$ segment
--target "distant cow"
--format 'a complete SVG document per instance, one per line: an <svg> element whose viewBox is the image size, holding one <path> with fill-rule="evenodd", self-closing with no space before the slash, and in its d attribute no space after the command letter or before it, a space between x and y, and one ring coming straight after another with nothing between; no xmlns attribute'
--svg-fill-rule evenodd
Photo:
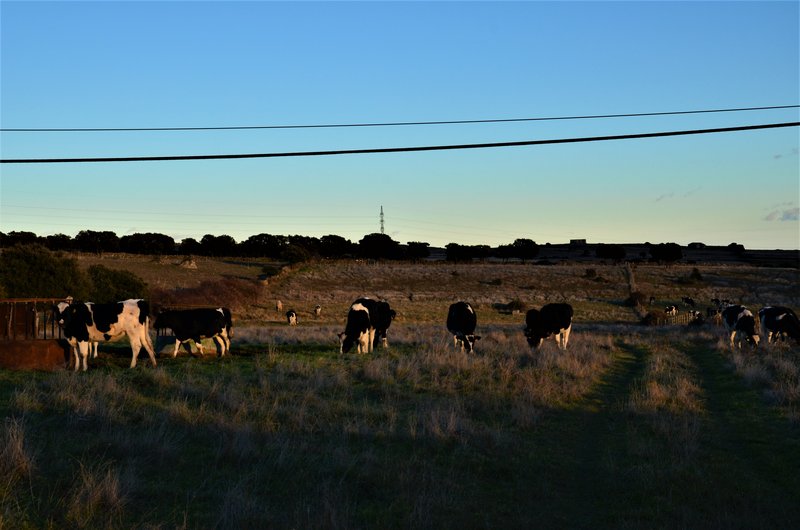
<svg viewBox="0 0 800 530"><path fill-rule="evenodd" d="M761 331L766 337L767 344L778 340L783 337L787 336L800 343L800 322L797 316L792 309L786 307L776 306L768 306L759 310L758 314L761 326Z"/></svg>
<svg viewBox="0 0 800 530"><path fill-rule="evenodd" d="M230 340L232 323L230 310L226 308L194 308L183 310L169 310L161 312L157 317L154 323L155 329L171 329L176 339L175 347L173 353L173 358L177 356L181 344L192 340L195 344L200 355L204 354L202 343L202 339L208 338L213 340L217 348L218 357L224 356L230 349Z"/></svg>
<svg viewBox="0 0 800 530"><path fill-rule="evenodd" d="M672 316L677 315L678 313L678 308L674 305L670 305L665 307L665 314Z"/></svg>
<svg viewBox="0 0 800 530"><path fill-rule="evenodd" d="M530 346L535 349L541 345L543 340L554 334L559 349L566 350L572 325L573 309L570 304L562 303L552 303L543 306L541 310L531 309L526 313L526 322L525 335Z"/></svg>
<svg viewBox="0 0 800 530"><path fill-rule="evenodd" d="M90 343L108 341L127 334L132 350L131 368L135 367L140 349L143 345L148 353L153 366L157 366L154 350L148 333L149 317L149 305L145 300L132 299L115 303L101 304L74 302L63 308L58 315L58 322L73 350L76 372L80 364L83 371L87 371L87 360Z"/></svg>
<svg viewBox="0 0 800 530"><path fill-rule="evenodd" d="M297 315L295 311L290 309L290 310L286 312L286 316L287 322L290 326L296 326L298 322Z"/></svg>
<svg viewBox="0 0 800 530"><path fill-rule="evenodd" d="M474 334L477 322L477 317L475 311L468 302L460 301L453 304L449 307L446 325L449 332L453 334L454 346L458 348L459 344L462 352L470 352L474 351L476 341L482 338Z"/></svg>
<svg viewBox="0 0 800 530"><path fill-rule="evenodd" d="M755 329L755 319L752 313L746 307L739 305L730 305L722 311L722 319L724 324L730 335L730 344L733 349L735 340L738 336L738 346L741 347L742 337L750 345L757 346L759 339Z"/></svg>
<svg viewBox="0 0 800 530"><path fill-rule="evenodd" d="M688 297L682 297L682 302L688 306L692 307L693 309L695 306L695 302L692 298Z"/></svg>
<svg viewBox="0 0 800 530"><path fill-rule="evenodd" d="M283 309L283 305L281 300L277 300L275 305L276 309L277 312L281 312Z"/></svg>
<svg viewBox="0 0 800 530"><path fill-rule="evenodd" d="M318 319L320 317L321 313L321 307L320 305L316 305L313 311L314 317Z"/></svg>

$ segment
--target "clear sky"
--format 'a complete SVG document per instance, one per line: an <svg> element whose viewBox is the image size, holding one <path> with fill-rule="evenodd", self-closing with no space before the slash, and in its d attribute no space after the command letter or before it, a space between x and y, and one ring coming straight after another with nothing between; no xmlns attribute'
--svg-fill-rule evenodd
<svg viewBox="0 0 800 530"><path fill-rule="evenodd" d="M800 103L800 2L23 2L1 1L0 122L3 128L118 128L298 125L501 119L796 105ZM158 232L181 238L229 234L239 242L254 234L340 235L355 241L379 229L379 209L384 206L386 233L399 241L498 245L524 236L540 243L564 243L577 238L595 242L694 242L768 249L800 247L800 130L793 128L680 137L473 150L264 159L121 163L0 165L0 230L74 235L82 229L114 231L120 236L138 232ZM485 124L352 128L153 132L1 132L2 159L258 153L517 141L707 128L799 121L800 113L795 109L677 116Z"/></svg>

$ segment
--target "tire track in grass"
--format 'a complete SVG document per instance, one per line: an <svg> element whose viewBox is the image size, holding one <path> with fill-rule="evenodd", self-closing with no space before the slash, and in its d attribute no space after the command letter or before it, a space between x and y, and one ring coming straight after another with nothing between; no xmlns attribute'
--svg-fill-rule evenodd
<svg viewBox="0 0 800 530"><path fill-rule="evenodd" d="M789 423L776 408L768 405L756 390L747 387L744 381L729 366L710 341L697 338L689 344L689 354L698 368L706 400L707 413L701 438L703 471L703 504L717 507L716 520L720 526L759 528L800 528L800 428Z"/></svg>
<svg viewBox="0 0 800 530"><path fill-rule="evenodd" d="M613 354L614 360L593 391L569 409L556 412L535 432L530 453L525 457L528 473L520 473L518 488L525 495L518 500L527 514L520 513L520 520L539 528L594 528L614 525L618 505L623 511L627 508L625 499L611 500L619 497L626 488L624 472L628 458L627 422L625 405L637 381L643 376L648 353L646 349L627 344L620 344Z"/></svg>

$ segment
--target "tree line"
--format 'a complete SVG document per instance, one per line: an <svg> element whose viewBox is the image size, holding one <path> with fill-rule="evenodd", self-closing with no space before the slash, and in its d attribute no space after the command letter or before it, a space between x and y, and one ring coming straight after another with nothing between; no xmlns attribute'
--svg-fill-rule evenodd
<svg viewBox="0 0 800 530"><path fill-rule="evenodd" d="M36 244L53 251L74 251L99 254L117 252L152 255L194 255L214 257L246 257L267 258L295 263L318 258L338 259L351 258L403 260L417 261L430 257L430 245L426 242L410 242L403 244L384 234L377 233L367 234L358 243L334 234L317 237L293 235L256 234L238 243L232 236L206 234L199 241L189 237L180 241L162 233L137 233L120 237L110 231L83 230L73 237L62 234L41 236L25 231L0 232L0 248ZM535 259L539 255L540 247L534 240L519 237L511 243L497 246L450 243L445 246L446 259L457 263L492 258L504 260L519 260L523 262ZM673 262L683 258L682 248L675 243L663 243L649 246L650 259L659 262ZM594 251L598 258L621 262L627 259L625 246L617 244L598 244Z"/></svg>

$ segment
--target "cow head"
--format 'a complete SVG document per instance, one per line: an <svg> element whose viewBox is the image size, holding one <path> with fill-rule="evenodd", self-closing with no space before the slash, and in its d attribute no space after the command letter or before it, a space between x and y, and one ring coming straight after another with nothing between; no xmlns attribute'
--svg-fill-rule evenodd
<svg viewBox="0 0 800 530"><path fill-rule="evenodd" d="M461 345L462 351L469 353L473 352L475 348L475 342L482 337L472 334L465 334L460 332L455 335L457 342Z"/></svg>

